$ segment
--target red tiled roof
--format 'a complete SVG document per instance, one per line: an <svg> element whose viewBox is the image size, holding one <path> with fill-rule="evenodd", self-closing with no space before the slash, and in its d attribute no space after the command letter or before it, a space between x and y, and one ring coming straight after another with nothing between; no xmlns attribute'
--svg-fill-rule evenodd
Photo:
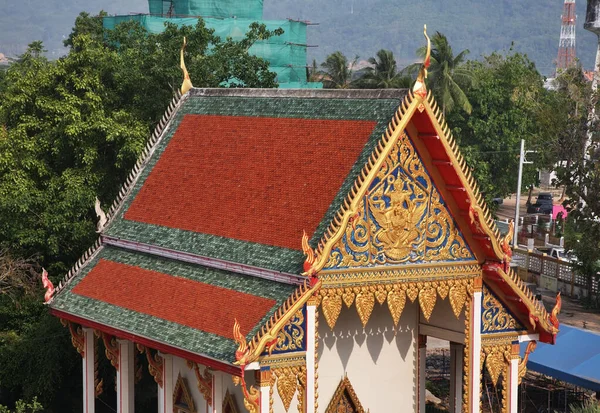
<svg viewBox="0 0 600 413"><path fill-rule="evenodd" d="M242 334L248 334L251 328L257 324L276 303L276 301L216 286L112 261L101 259L85 278L74 287L73 293L98 300L117 306L218 335L225 338L234 339L231 326L236 317L242 327L248 329Z"/></svg>
<svg viewBox="0 0 600 413"><path fill-rule="evenodd" d="M300 250L302 230L313 233L329 207L376 125L376 121L331 120L203 115L186 115L162 155L124 216L125 219L264 244Z"/></svg>

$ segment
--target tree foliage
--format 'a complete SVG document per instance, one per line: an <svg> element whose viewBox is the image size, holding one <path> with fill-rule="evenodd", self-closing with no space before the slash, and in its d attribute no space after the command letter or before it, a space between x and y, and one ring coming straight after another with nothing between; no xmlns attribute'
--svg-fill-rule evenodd
<svg viewBox="0 0 600 413"><path fill-rule="evenodd" d="M20 258L37 254L38 263L48 269L51 278L56 282L96 237L93 204L97 196L106 206L116 197L118 189L141 152L151 129L160 117L183 79L178 60L183 37L187 36L186 63L194 85L213 87L276 87L275 73L270 72L266 61L248 54L248 50L255 41L279 34L282 30L268 31L263 25L253 24L245 39L239 42L220 39L199 20L195 27L167 25L163 34L149 34L137 23L126 23L109 32L105 32L98 17L81 14L66 42L70 47L69 54L54 62L44 59L42 42L34 42L18 61L10 66L0 81L0 251L6 251L7 263L20 263L15 270L8 270L0 258L0 287L15 294L12 299L0 293L0 403L11 404L21 397L29 399L35 396L52 411L73 411L79 392L74 390L80 378L78 355L69 349L68 333L41 304L43 293L38 286L35 299L25 295L24 281L30 282L28 263Z"/></svg>
<svg viewBox="0 0 600 413"><path fill-rule="evenodd" d="M447 114L448 124L452 126L454 136L459 140L462 152L478 181L481 189L489 198L497 196L504 197L516 191L520 144L521 139L525 139L527 148L535 147L554 131L545 129L538 120L549 104L548 92L543 86L543 79L533 64L526 56L516 53L505 55L493 54L480 61L472 61L467 65L473 76L473 85L464 92L472 107L471 115L456 110ZM536 183L537 177L535 167L525 167L523 181L523 187Z"/></svg>
<svg viewBox="0 0 600 413"><path fill-rule="evenodd" d="M358 59L358 55L354 60L350 62L347 57L338 51L329 55L321 65L323 69L322 76L322 82L326 88L346 89L351 87L352 78L354 71L354 66Z"/></svg>
<svg viewBox="0 0 600 413"><path fill-rule="evenodd" d="M382 49L377 52L376 57L371 57L367 60L372 66L365 68L362 77L356 83L359 88L408 88L412 82L412 78L408 75L405 75L398 69L396 61L392 51Z"/></svg>

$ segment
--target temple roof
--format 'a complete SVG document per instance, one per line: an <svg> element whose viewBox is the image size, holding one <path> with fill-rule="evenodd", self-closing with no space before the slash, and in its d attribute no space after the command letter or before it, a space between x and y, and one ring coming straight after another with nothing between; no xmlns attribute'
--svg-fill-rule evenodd
<svg viewBox="0 0 600 413"><path fill-rule="evenodd" d="M444 204L438 210L448 210L465 240L465 256L475 265L481 265L486 284L523 324L533 320L531 331L538 331L543 341L552 341L555 331L548 327L547 315L514 276L501 270L507 258L497 230L432 98L417 98L404 90L325 90L193 89L183 97L174 99L110 210L97 244L88 250L61 283L49 304L55 315L146 344L156 343L163 352L178 351L187 358L196 355L231 365L238 340L232 328L235 318L254 355L264 350L264 325L271 335L310 293L307 287L318 288L318 278L303 276L304 252L313 249L317 259L309 275L319 274L327 259L325 252L353 218L347 207L368 190L370 171L382 158L382 148L397 144L398 134L407 133ZM303 230L310 234L310 249L301 243Z"/></svg>
<svg viewBox="0 0 600 413"><path fill-rule="evenodd" d="M101 246L87 264L64 290L53 299L51 306L53 310L87 321L91 320L126 334L151 340L191 353L200 354L214 359L233 362L236 345L229 320L237 319L242 327L242 333L250 340L292 293L297 286L235 273L111 246Z"/></svg>

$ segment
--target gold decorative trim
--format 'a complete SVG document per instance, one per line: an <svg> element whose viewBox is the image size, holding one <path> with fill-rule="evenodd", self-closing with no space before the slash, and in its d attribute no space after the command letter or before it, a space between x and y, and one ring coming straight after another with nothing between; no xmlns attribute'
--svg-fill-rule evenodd
<svg viewBox="0 0 600 413"><path fill-rule="evenodd" d="M476 261L471 262L451 263L442 262L434 264L409 264L405 266L392 266L369 268L334 270L325 270L319 273L319 279L323 281L324 286L346 286L363 285L368 283L377 284L388 282L412 282L421 281L424 277L428 280L443 280L449 278L465 278L481 276L481 267Z"/></svg>
<svg viewBox="0 0 600 413"><path fill-rule="evenodd" d="M462 408L463 412L470 412L471 388L470 384L471 348L471 318L472 294L468 294L465 309L465 332L463 362L463 403Z"/></svg>
<svg viewBox="0 0 600 413"><path fill-rule="evenodd" d="M293 366L300 366L306 364L306 352L296 352L294 353L277 354L261 356L258 360L261 366L269 367L273 368Z"/></svg>
<svg viewBox="0 0 600 413"><path fill-rule="evenodd" d="M173 413L196 413L195 406L193 399L190 394L185 378L182 377L180 373L179 373L173 393L172 397L173 399ZM180 404L182 400L186 404Z"/></svg>
<svg viewBox="0 0 600 413"><path fill-rule="evenodd" d="M315 396L314 397L315 413L319 412L318 411L318 378L319 376L318 371L319 367L318 362L319 357L318 353L319 341L319 312L315 310L315 336L314 338L315 342L314 367L315 365L314 376L314 392ZM306 413L311 413L310 411Z"/></svg>
<svg viewBox="0 0 600 413"><path fill-rule="evenodd" d="M259 403L260 395L260 391L254 386L247 387L245 380L243 376L243 368L242 371L242 376L232 376L232 380L235 386L241 385L242 391L244 396L243 401L245 407L249 413L259 413L260 411Z"/></svg>
<svg viewBox="0 0 600 413"><path fill-rule="evenodd" d="M413 90L414 94L423 98L426 96L427 92L425 81L427 77L428 72L427 71L430 65L431 43L426 31L426 25L424 25L424 30L423 30L427 43L426 53L425 58L421 67L414 85L413 86ZM421 104L418 109L422 112L423 110Z"/></svg>
<svg viewBox="0 0 600 413"><path fill-rule="evenodd" d="M141 354L145 353L148 363L148 368L149 372L153 377L156 383L161 387L163 386L163 377L164 359L159 355L157 351L153 356L150 349L138 343L137 347Z"/></svg>
<svg viewBox="0 0 600 413"><path fill-rule="evenodd" d="M485 365L490 376L494 386L497 386L500 376L505 373L510 364L512 348L511 344L488 345L484 346L482 342L482 351L485 356Z"/></svg>
<svg viewBox="0 0 600 413"><path fill-rule="evenodd" d="M417 99L413 99L412 91L409 91L398 108L393 119L389 123L377 146L352 187L342 206L337 212L325 234L312 254L307 254L307 258L314 257L313 263L308 263L304 275L311 275L319 273L326 265L333 247L343 235L351 218L356 215L361 200L366 193L370 184L388 156L393 149L398 138L408 123L418 104Z"/></svg>
<svg viewBox="0 0 600 413"><path fill-rule="evenodd" d="M271 387L274 379L273 374L271 369L263 369L261 365L261 369L255 371L255 376L256 384L260 387Z"/></svg>
<svg viewBox="0 0 600 413"><path fill-rule="evenodd" d="M282 402L286 412L289 410L292 400L298 389L298 376L300 372L300 367L283 367L281 368L272 369L273 374L276 379L276 384L277 392Z"/></svg>
<svg viewBox="0 0 600 413"><path fill-rule="evenodd" d="M99 379L98 370L99 363L98 356L98 347L97 338L94 338L94 374L94 386L95 392L94 390L95 396L96 398L100 396L103 392L103 379Z"/></svg>
<svg viewBox="0 0 600 413"><path fill-rule="evenodd" d="M233 395L230 394L229 390L226 390L226 393L222 405L223 413L238 413L238 409L234 399Z"/></svg>
<svg viewBox="0 0 600 413"><path fill-rule="evenodd" d="M200 368L199 364L189 360L187 360L187 364L188 368L193 369L197 380L197 387L200 393L203 395L209 406L213 406L213 401L212 397L213 391L213 376L210 372L208 368L205 368L203 373L200 372Z"/></svg>
<svg viewBox="0 0 600 413"><path fill-rule="evenodd" d="M111 363L112 366L117 370L119 370L119 356L120 352L119 347L117 341L115 337L103 332L100 332L100 335L103 341L105 348L105 354L107 358Z"/></svg>
<svg viewBox="0 0 600 413"><path fill-rule="evenodd" d="M305 413L306 395L307 373L305 366L300 366L299 371L297 376L298 382L298 386L297 390L298 410L299 413Z"/></svg>
<svg viewBox="0 0 600 413"><path fill-rule="evenodd" d="M536 350L537 342L535 341L530 341L527 346L524 357L521 361L518 366L518 384L521 384L522 380L525 376L527 371L527 364L530 353L531 353Z"/></svg>
<svg viewBox="0 0 600 413"><path fill-rule="evenodd" d="M346 374L341 381L336 390L328 406L325 410L325 413L337 413L339 404L344 402L348 403L349 402L353 405L352 407L354 412L359 413L366 413L356 394Z"/></svg>
<svg viewBox="0 0 600 413"><path fill-rule="evenodd" d="M185 64L184 57L184 52L187 44L186 37L184 37L182 46L180 52L180 67L183 73L183 80L182 85L180 89L182 95L188 92L193 86L188 72Z"/></svg>
<svg viewBox="0 0 600 413"><path fill-rule="evenodd" d="M257 360L266 348L270 356L277 343L277 338L280 331L321 287L321 280L311 279L298 288L286 301L267 322L262 328L260 332L247 344L245 338L241 333L241 329L239 323L235 320L233 329L235 341L239 344L236 353L236 360L234 364L244 367L250 363Z"/></svg>
<svg viewBox="0 0 600 413"><path fill-rule="evenodd" d="M321 297L321 307L324 317L331 329L333 329L341 312L343 302L348 308L354 303L363 327L368 323L376 298L382 305L387 298L388 308L395 326L397 326L406 302L406 296L413 302L418 298L420 307L426 320L430 318L436 303L438 295L444 298L448 296L454 315L458 318L472 289L473 281L469 278L455 279L409 283L384 284L375 286L371 285L349 288L322 288L319 293Z"/></svg>
<svg viewBox="0 0 600 413"><path fill-rule="evenodd" d="M82 357L86 356L85 355L85 336L81 326L75 326L74 324L67 320L60 318L60 321L63 327L68 327L71 337L71 342L73 346Z"/></svg>

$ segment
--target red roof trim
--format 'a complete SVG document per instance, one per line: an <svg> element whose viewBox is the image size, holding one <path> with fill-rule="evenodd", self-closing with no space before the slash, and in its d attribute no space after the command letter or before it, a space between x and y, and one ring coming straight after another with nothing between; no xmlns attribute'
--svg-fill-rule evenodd
<svg viewBox="0 0 600 413"><path fill-rule="evenodd" d="M55 316L81 325L90 328L107 333L121 339L128 340L160 351L166 354L171 354L185 359L190 360L229 374L240 376L241 374L240 368L228 363L205 356L194 353L175 347L144 337L118 329L65 312L50 308L50 313Z"/></svg>

